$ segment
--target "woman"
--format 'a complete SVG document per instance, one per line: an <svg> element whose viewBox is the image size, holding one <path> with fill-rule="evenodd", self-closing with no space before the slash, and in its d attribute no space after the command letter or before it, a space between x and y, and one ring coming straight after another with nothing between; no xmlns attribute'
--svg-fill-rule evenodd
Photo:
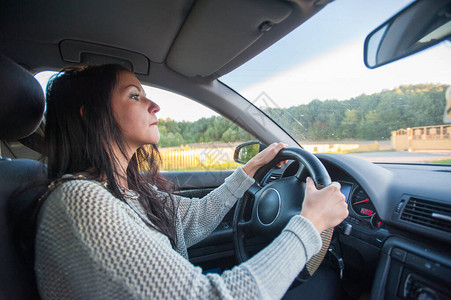
<svg viewBox="0 0 451 300"><path fill-rule="evenodd" d="M156 159L158 152L156 145L159 139L156 114L159 110L158 105L147 98L141 85L132 72L118 65L105 65L92 67L68 69L58 75L48 86L47 99L46 137L48 156L49 179L56 180L40 211L36 240L35 268L39 290L42 298L201 298L281 298L308 259L320 249L321 243L319 232L338 224L347 216L347 208L337 182L318 192L310 178L307 182L306 194L301 215L293 217L281 234L267 247L252 258L221 275L213 274L203 275L201 269L192 265L187 259L187 248L208 236L234 204L251 185L256 170L273 159L279 150L285 147L282 143L271 145L226 179L225 183L201 199L189 199L172 195L170 185L159 173ZM148 174L143 175L138 172L138 162L147 162ZM151 152L143 150L143 146L151 144Z"/></svg>

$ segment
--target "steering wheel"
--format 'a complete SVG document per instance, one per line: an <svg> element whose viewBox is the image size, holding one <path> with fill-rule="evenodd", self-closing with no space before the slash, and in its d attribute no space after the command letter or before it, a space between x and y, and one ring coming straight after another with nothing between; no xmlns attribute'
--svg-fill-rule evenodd
<svg viewBox="0 0 451 300"><path fill-rule="evenodd" d="M294 160L298 162L300 167L294 176L278 179L263 187L256 182L248 190L237 204L233 221L233 233L235 250L238 263L244 262L250 257L249 252L245 245L245 239L250 236L269 243L278 235L292 217L300 213L305 191L305 182L301 181L305 178L304 168L308 171L319 189L326 187L332 182L326 169L316 156L300 148L285 148L280 151L272 161L257 171L255 178L262 179L269 170L276 166L278 162L285 160ZM296 279L301 283L311 277L321 263L329 247L333 231L333 227L321 233L322 249L308 261L306 266ZM252 213L246 213L250 208Z"/></svg>

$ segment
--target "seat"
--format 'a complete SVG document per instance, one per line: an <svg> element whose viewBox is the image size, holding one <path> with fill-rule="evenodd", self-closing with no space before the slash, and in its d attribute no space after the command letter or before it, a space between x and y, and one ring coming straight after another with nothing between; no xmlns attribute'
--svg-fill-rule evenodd
<svg viewBox="0 0 451 300"><path fill-rule="evenodd" d="M39 299L34 277L32 266L19 249L16 240L17 224L22 225L22 217L32 206L33 202L44 190L47 175L45 165L37 161L26 159L5 159L0 157L0 299ZM36 130L42 120L45 106L45 100L41 86L28 71L4 56L0 55L0 99L1 107L0 114L0 140L14 141L28 136ZM31 243L34 237L33 230L28 237Z"/></svg>

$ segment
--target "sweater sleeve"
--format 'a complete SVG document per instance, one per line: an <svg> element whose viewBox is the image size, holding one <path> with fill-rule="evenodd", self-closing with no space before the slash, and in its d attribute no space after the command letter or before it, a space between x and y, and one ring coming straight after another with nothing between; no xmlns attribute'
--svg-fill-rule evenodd
<svg viewBox="0 0 451 300"><path fill-rule="evenodd" d="M166 236L146 226L135 212L96 183L83 181L72 181L62 185L54 191L44 204L40 213L36 243L36 259L35 268L39 290L43 299L81 298L92 299L132 298L137 299L160 299L164 298L187 299L201 298L206 299L273 299L282 297L292 281L304 265L306 261L320 249L321 241L317 232L307 220L299 216L293 218L279 236L269 245L250 260L227 271L221 275L213 274L203 275L200 268L194 266L172 249Z"/></svg>
<svg viewBox="0 0 451 300"><path fill-rule="evenodd" d="M202 198L188 198L174 195L174 199L176 203L177 211L177 215L181 224L185 242L187 248L195 244L210 235L223 219L226 214L233 206L236 202L238 198L242 197L245 191L254 183L254 179L250 178L244 171L242 167L238 167L230 176L226 178L224 184L215 189L207 195Z"/></svg>

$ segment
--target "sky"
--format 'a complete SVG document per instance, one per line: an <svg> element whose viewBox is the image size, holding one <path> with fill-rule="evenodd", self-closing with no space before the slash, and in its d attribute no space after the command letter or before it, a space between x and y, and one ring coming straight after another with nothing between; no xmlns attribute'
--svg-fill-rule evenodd
<svg viewBox="0 0 451 300"><path fill-rule="evenodd" d="M219 79L234 89L259 107L268 105L268 101L259 102L263 93L272 100L269 106L282 108L308 103L314 99L323 100L331 99L344 100L364 94L371 94L387 89L392 89L400 85L422 83L434 83L451 84L451 42L442 43L426 51L372 70L365 68L363 61L363 45L365 37L374 29L411 2L410 0L335 0L314 16L278 42L239 68ZM158 114L159 118L169 118L179 121L194 121L202 117L208 117L216 113L195 102L166 91L145 87L147 95L161 106L161 110ZM42 75L37 79L45 84L47 75Z"/></svg>
<svg viewBox="0 0 451 300"><path fill-rule="evenodd" d="M373 94L386 89L393 89L401 85L424 83L438 83L451 84L451 44L441 44L425 52L392 63L376 69L369 69L364 66L363 62L352 58L362 55L362 44L357 40L317 57L271 77L241 89L240 93L249 100L260 107L259 97L263 91L271 99L275 106L284 108L296 105L307 104L312 100L346 100L364 94Z"/></svg>

